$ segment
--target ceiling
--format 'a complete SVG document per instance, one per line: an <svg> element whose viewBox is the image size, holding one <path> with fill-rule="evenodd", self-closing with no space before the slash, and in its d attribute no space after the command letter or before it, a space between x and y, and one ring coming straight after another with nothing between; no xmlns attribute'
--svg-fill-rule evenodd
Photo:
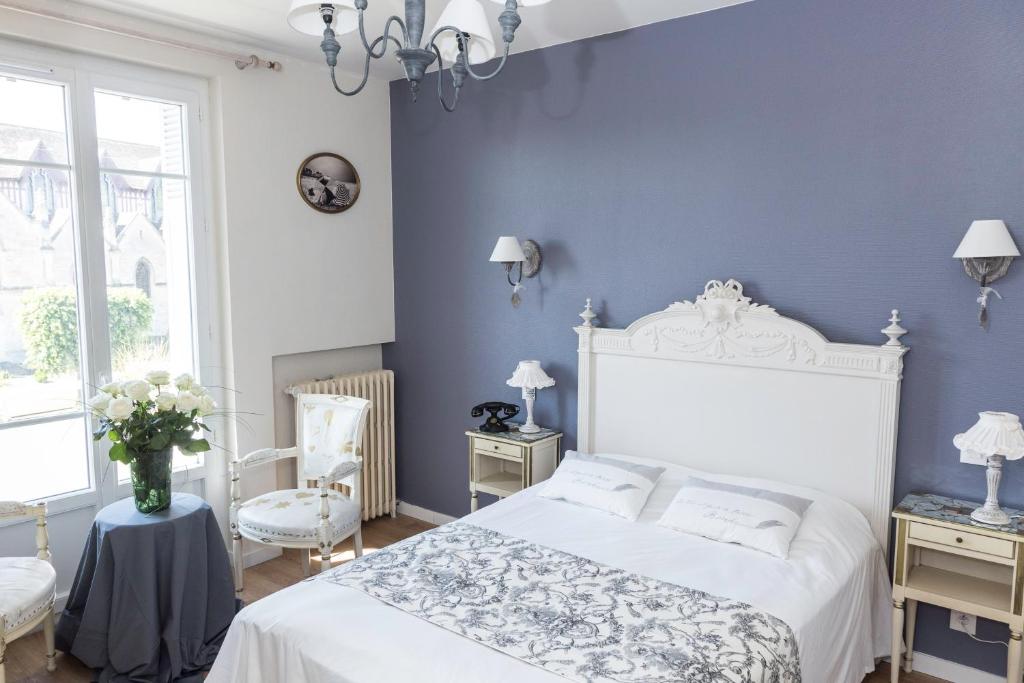
<svg viewBox="0 0 1024 683"><path fill-rule="evenodd" d="M252 45L263 50L319 62L322 58L318 38L293 31L286 22L289 0L102 0L74 0L77 4L95 7L187 29L214 37ZM547 4L520 8L523 24L517 33L512 52L521 52L604 34L742 3L751 0L553 0ZM366 15L367 35L372 38L380 34L387 17L393 14L404 15L404 0L370 0ZM362 73L361 48L355 35L341 37L343 67ZM372 73L381 78L398 78L404 74L394 59L384 59L374 62ZM500 43L500 29L496 21L504 5L488 0L481 0L491 18L496 40ZM431 30L447 0L427 0L427 31Z"/></svg>

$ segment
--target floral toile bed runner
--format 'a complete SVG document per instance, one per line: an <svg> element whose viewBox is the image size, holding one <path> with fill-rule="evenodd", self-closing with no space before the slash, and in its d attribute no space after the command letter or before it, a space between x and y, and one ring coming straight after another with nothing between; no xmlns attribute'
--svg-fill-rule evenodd
<svg viewBox="0 0 1024 683"><path fill-rule="evenodd" d="M635 574L469 524L457 522L417 535L311 579L356 589L408 613L568 679L587 682L658 683L679 682L798 683L802 680L794 632L783 621L743 603Z"/></svg>

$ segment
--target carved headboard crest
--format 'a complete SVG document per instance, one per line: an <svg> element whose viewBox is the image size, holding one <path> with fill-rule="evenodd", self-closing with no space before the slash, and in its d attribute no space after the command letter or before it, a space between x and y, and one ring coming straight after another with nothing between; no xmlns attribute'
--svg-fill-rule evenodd
<svg viewBox="0 0 1024 683"><path fill-rule="evenodd" d="M714 279L707 283L703 292L693 303L687 300L670 305L667 311L701 311L706 324L722 324L737 323L737 312L749 312L778 316L773 308L761 304L751 303L751 298L743 295L743 285L734 279L730 279L725 283Z"/></svg>
<svg viewBox="0 0 1024 683"><path fill-rule="evenodd" d="M818 331L804 323L780 315L773 307L752 302L744 293L743 285L735 279L707 281L703 293L691 301L676 302L662 311L637 320L625 330L597 332L590 322L595 316L589 305L581 316L586 321L580 330L592 330L593 334L580 336L581 349L601 350L674 356L679 359L698 358L723 362L760 365L764 360L790 366L797 365L833 368L841 372L899 375L902 369L901 357L906 350L899 338L907 332L899 324L898 311L893 311L889 326L881 332L889 338L881 354L876 347L832 344Z"/></svg>

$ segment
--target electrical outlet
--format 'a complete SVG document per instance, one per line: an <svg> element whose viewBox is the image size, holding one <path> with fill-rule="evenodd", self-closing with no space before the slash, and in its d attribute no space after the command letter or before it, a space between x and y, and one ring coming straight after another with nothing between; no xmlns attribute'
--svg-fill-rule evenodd
<svg viewBox="0 0 1024 683"><path fill-rule="evenodd" d="M976 616L957 611L950 610L950 628L954 630L961 631L972 635L976 635Z"/></svg>

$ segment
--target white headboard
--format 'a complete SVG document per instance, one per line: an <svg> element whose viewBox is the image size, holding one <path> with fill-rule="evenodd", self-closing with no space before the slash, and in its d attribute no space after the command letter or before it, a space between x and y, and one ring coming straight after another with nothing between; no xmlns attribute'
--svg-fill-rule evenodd
<svg viewBox="0 0 1024 683"><path fill-rule="evenodd" d="M896 310L883 332L890 340L878 346L833 343L808 325L779 315L773 308L751 302L737 281L710 281L701 296L639 319L623 330L594 327L589 301L579 328L578 448L581 452L644 455L718 473L768 478L818 489L846 500L864 513L884 550L888 545L903 356L908 349L898 339L905 333Z"/></svg>

